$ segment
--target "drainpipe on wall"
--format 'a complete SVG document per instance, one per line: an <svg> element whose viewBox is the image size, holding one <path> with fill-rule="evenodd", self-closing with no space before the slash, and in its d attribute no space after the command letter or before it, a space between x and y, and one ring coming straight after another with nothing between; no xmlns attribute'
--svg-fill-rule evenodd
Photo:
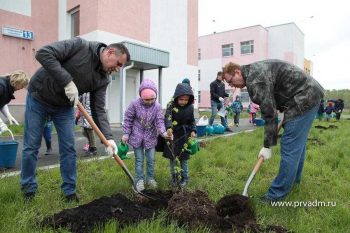
<svg viewBox="0 0 350 233"><path fill-rule="evenodd" d="M120 92L121 90L120 99L120 104L121 108L120 115L121 124L125 123L124 122L124 113L126 109L126 71L134 66L134 62L132 61L130 65L122 68L122 70L120 73Z"/></svg>

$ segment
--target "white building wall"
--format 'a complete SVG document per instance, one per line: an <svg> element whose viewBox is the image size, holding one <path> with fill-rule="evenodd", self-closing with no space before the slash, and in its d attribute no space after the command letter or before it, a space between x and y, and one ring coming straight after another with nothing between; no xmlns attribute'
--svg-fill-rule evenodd
<svg viewBox="0 0 350 233"><path fill-rule="evenodd" d="M199 82L199 90L210 90L210 83L216 79L217 73L221 69L218 67L222 67L222 62L221 58L217 58L215 59L200 60L199 59L198 64L200 68L201 78Z"/></svg>
<svg viewBox="0 0 350 233"><path fill-rule="evenodd" d="M286 24L269 27L267 27L268 33L268 58L273 59L279 59L286 60L286 52L293 54L293 58L291 62L299 67L303 70L304 64L304 35L294 23L289 23L291 24Z"/></svg>
<svg viewBox="0 0 350 233"><path fill-rule="evenodd" d="M189 78L191 82L191 85L194 89L195 93L195 97L197 100L198 86L198 80L197 75L198 71L198 67L187 64L187 0L151 0L151 31L150 46L153 47L168 51L170 54L169 68L163 69L162 90L162 107L165 108L168 101L172 98L176 85L185 78ZM148 71L144 73L144 78L150 78L157 83L158 71Z"/></svg>
<svg viewBox="0 0 350 233"><path fill-rule="evenodd" d="M31 16L31 0L0 0L0 9L28 16Z"/></svg>

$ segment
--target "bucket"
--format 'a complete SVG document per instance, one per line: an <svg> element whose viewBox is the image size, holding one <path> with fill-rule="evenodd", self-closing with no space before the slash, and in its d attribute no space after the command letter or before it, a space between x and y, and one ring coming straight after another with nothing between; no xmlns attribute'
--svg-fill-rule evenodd
<svg viewBox="0 0 350 233"><path fill-rule="evenodd" d="M196 127L197 131L197 136L200 137L205 136L206 129L206 125L201 126L197 125Z"/></svg>
<svg viewBox="0 0 350 233"><path fill-rule="evenodd" d="M265 121L264 120L260 118L256 118L254 121L254 124L256 124L256 126L264 126L265 125Z"/></svg>
<svg viewBox="0 0 350 233"><path fill-rule="evenodd" d="M206 128L206 133L204 133L208 136L209 136L213 135L214 131L214 130L213 126L209 125L207 125Z"/></svg>
<svg viewBox="0 0 350 233"><path fill-rule="evenodd" d="M224 134L225 130L225 127L223 125L219 124L215 124L213 125L214 133L215 134Z"/></svg>
<svg viewBox="0 0 350 233"><path fill-rule="evenodd" d="M17 151L18 147L18 142L13 140L11 141L0 141L0 167L8 168L15 167Z"/></svg>

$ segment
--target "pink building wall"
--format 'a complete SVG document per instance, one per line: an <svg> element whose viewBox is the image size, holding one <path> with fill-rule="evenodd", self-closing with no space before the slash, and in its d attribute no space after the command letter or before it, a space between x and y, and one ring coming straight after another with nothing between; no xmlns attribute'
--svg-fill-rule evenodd
<svg viewBox="0 0 350 233"><path fill-rule="evenodd" d="M199 37L199 47L201 50L201 60L211 60L215 61L219 60L219 65L213 63L213 70L214 76L208 76L201 72L201 82L204 82L207 88L201 89L201 95L199 104L199 108L210 108L210 83L215 79L217 71L221 70L222 67L229 62L234 62L242 65L251 63L260 60L267 59L268 55L268 31L260 25L253 26L209 35ZM240 42L248 41L253 39L254 43L254 53L250 54L241 54L240 47ZM233 56L227 57L222 57L222 45L234 43L234 52ZM238 88L233 95L237 95L240 91ZM233 89L226 84L226 90Z"/></svg>
<svg viewBox="0 0 350 233"><path fill-rule="evenodd" d="M2 35L0 37L0 55L1 59L0 68L0 74L10 73L15 70L23 70L30 78L40 65L35 58L36 51L43 45L56 41L58 37L58 1L36 0L31 2L31 16L27 16L11 12L5 11L0 9L0 28L6 26L35 32L34 33L34 40L28 40ZM26 90L15 91L16 100L11 101L11 104L24 104L26 94Z"/></svg>
<svg viewBox="0 0 350 233"><path fill-rule="evenodd" d="M197 54L198 48L198 29L197 31L198 25L198 9L198 0L188 0L188 5L187 16L188 20L187 37L187 52L188 50L187 57L187 64L197 66L198 64L198 58Z"/></svg>
<svg viewBox="0 0 350 233"><path fill-rule="evenodd" d="M80 9L80 21L84 23L80 23L80 34L85 34L96 30L100 30L124 36L148 43L150 42L150 0L68 0L67 5L68 11L78 6Z"/></svg>
<svg viewBox="0 0 350 233"><path fill-rule="evenodd" d="M85 23L80 23L80 34L83 34L88 33L97 29L98 27L98 14L99 6L98 2L102 2L103 1L93 0L67 0L67 12L68 12L77 7L79 7L80 13L80 22L84 22Z"/></svg>

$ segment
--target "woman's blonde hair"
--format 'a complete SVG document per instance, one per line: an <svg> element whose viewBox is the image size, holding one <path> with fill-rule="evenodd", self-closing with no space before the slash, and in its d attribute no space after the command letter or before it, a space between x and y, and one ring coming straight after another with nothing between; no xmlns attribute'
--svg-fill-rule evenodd
<svg viewBox="0 0 350 233"><path fill-rule="evenodd" d="M9 73L10 79L10 83L12 87L19 87L23 88L27 86L29 82L29 78L28 77L25 73L24 71L18 70L16 71L15 71L10 74Z"/></svg>

